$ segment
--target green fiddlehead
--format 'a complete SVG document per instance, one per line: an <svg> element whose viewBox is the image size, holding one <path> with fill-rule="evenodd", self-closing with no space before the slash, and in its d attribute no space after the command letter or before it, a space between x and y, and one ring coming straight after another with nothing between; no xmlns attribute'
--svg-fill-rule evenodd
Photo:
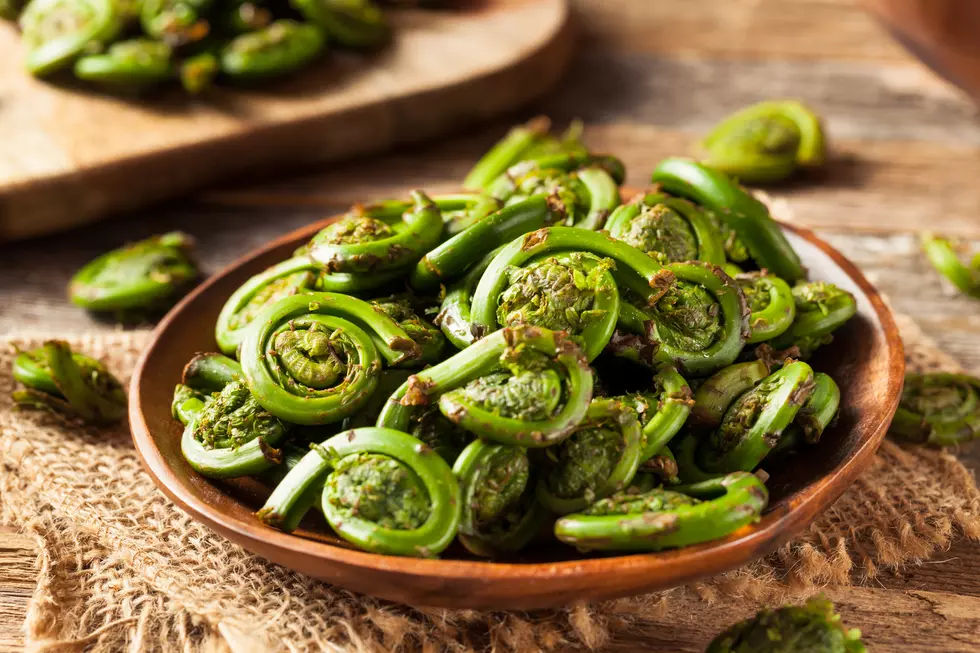
<svg viewBox="0 0 980 653"><path fill-rule="evenodd" d="M686 200L672 197L654 190L637 197L632 201L617 208L610 217L605 227L612 237L625 242L653 257L660 264L698 260L718 265L725 263L725 250L719 234L703 211Z"/></svg>
<svg viewBox="0 0 980 653"><path fill-rule="evenodd" d="M519 551L538 533L547 514L536 500L531 465L526 449L476 439L461 453L452 469L459 483L462 507L459 535L460 541L470 552L480 556L491 557Z"/></svg>
<svg viewBox="0 0 980 653"><path fill-rule="evenodd" d="M817 348L832 341L834 332L848 321L856 314L857 308L855 297L849 292L833 284L821 281L798 283L792 290L796 314L792 323L788 329L768 343L775 349L786 349L794 346L798 347L800 358L807 360Z"/></svg>
<svg viewBox="0 0 980 653"><path fill-rule="evenodd" d="M182 375L182 383L194 389L210 392L219 391L234 380L239 380L243 378L241 366L237 361L217 353L199 353L185 365Z"/></svg>
<svg viewBox="0 0 980 653"><path fill-rule="evenodd" d="M210 398L209 392L198 390L184 384L176 384L171 404L171 413L174 418L186 426L190 425L203 409L206 401Z"/></svg>
<svg viewBox="0 0 980 653"><path fill-rule="evenodd" d="M414 264L439 242L443 226L440 210L430 198L420 191L413 191L413 207L397 217L388 216L385 209L373 213L358 206L346 216L323 229L311 240L307 247L310 257L323 265L326 271L332 273L371 273L396 269L405 269Z"/></svg>
<svg viewBox="0 0 980 653"><path fill-rule="evenodd" d="M33 0L27 4L20 16L19 23L26 52L26 66L28 71L36 76L45 76L69 66L93 44L100 45L113 41L122 29L122 20L114 0Z"/></svg>
<svg viewBox="0 0 980 653"><path fill-rule="evenodd" d="M657 551L721 539L758 520L768 501L768 493L763 483L750 473L738 472L699 483L667 490L658 488L642 494L620 493L596 502L583 511L563 516L555 523L555 534L558 539L581 550L626 551Z"/></svg>
<svg viewBox="0 0 980 653"><path fill-rule="evenodd" d="M325 517L338 535L365 550L392 555L434 557L448 546L458 531L461 507L459 486L448 464L420 441L405 433L384 428L366 427L343 432L319 444L292 468L277 486L257 515L267 524L281 528L296 526L308 506L303 500L312 489L322 488L321 504Z"/></svg>
<svg viewBox="0 0 980 653"><path fill-rule="evenodd" d="M694 395L694 404L688 425L697 433L713 431L719 427L729 406L740 396L754 387L770 374L769 366L762 359L731 365L717 372L700 385Z"/></svg>
<svg viewBox="0 0 980 653"><path fill-rule="evenodd" d="M192 95L198 95L211 87L220 70L220 63L215 53L211 52L204 52L187 58L181 61L178 71L178 77L183 88Z"/></svg>
<svg viewBox="0 0 980 653"><path fill-rule="evenodd" d="M459 349L464 349L486 334L486 330L473 323L471 311L473 293L487 268L501 248L498 248L485 256L465 273L466 274L450 287L446 293L435 321L449 341Z"/></svg>
<svg viewBox="0 0 980 653"><path fill-rule="evenodd" d="M847 629L842 623L831 602L822 595L809 599L803 606L785 606L774 610L764 609L751 618L733 625L715 637L706 649L706 653L866 653L867 649L861 640L861 632L857 629Z"/></svg>
<svg viewBox="0 0 980 653"><path fill-rule="evenodd" d="M612 399L599 398L592 401L585 418L572 435L559 444L555 451L549 450L553 462L537 485L537 500L552 512L561 515L583 510L597 500L629 487L640 464L644 445L642 432L635 412L628 404Z"/></svg>
<svg viewBox="0 0 980 653"><path fill-rule="evenodd" d="M928 259L935 269L964 294L976 298L980 298L980 253L975 254L968 265L962 262L956 249L949 240L938 238L926 231L922 236L922 247Z"/></svg>
<svg viewBox="0 0 980 653"><path fill-rule="evenodd" d="M16 407L46 410L94 424L110 424L118 422L125 416L127 404L125 392L116 377L109 372L102 363L85 355L73 353L67 342L53 340L45 343L41 348L19 353L12 366L12 376L25 387L13 391L12 398Z"/></svg>
<svg viewBox="0 0 980 653"><path fill-rule="evenodd" d="M380 8L371 0L290 0L290 4L297 10L311 23L319 28L326 35L328 39L345 47L356 49L372 49L384 43L390 38L390 27Z"/></svg>
<svg viewBox="0 0 980 653"><path fill-rule="evenodd" d="M723 173L693 161L670 157L659 164L653 174L653 182L661 184L667 192L689 199L718 215L734 231L760 269L765 269L791 283L805 277L805 271L798 256L776 222L772 219L766 206L757 200L732 181Z"/></svg>
<svg viewBox="0 0 980 653"><path fill-rule="evenodd" d="M899 406L889 430L893 438L903 441L940 447L952 446L980 438L980 380L964 374L942 373L918 374L911 373L906 375L903 391Z"/></svg>
<svg viewBox="0 0 980 653"><path fill-rule="evenodd" d="M441 363L415 375L393 395L378 420L378 426L406 431L416 410L437 400L440 411L453 422L477 436L500 443L528 447L546 447L561 441L573 431L585 415L592 396L592 373L579 348L562 334L535 327L502 328Z"/></svg>
<svg viewBox="0 0 980 653"><path fill-rule="evenodd" d="M364 404L376 388L383 358L391 365L422 355L419 347L398 324L363 300L333 293L309 293L284 298L273 304L256 317L254 325L248 329L240 349L240 359L247 384L259 404L275 416L297 424L325 424L338 421L354 413Z"/></svg>
<svg viewBox="0 0 980 653"><path fill-rule="evenodd" d="M821 373L814 373L814 390L800 409L793 423L786 429L769 455L774 456L783 455L797 451L804 445L816 444L822 436L825 429L833 422L837 415L841 397L840 389L829 375Z"/></svg>
<svg viewBox="0 0 980 653"><path fill-rule="evenodd" d="M824 135L819 117L801 102L791 100L762 102L741 110L719 123L701 143L705 152L704 163L746 183L767 183L781 181L791 176L797 169L818 167L824 163L826 152Z"/></svg>
<svg viewBox="0 0 980 653"><path fill-rule="evenodd" d="M746 340L749 345L773 339L788 330L796 317L796 304L792 290L787 283L778 277L763 272L738 274L735 278L746 298L747 305L750 311L749 322L750 334Z"/></svg>
<svg viewBox="0 0 980 653"><path fill-rule="evenodd" d="M233 80L251 81L286 75L302 68L321 54L325 47L325 40L321 31L315 26L282 18L264 28L235 37L222 48L219 54L221 72Z"/></svg>
<svg viewBox="0 0 980 653"><path fill-rule="evenodd" d="M193 239L178 231L144 240L107 253L88 263L73 276L69 286L69 295L72 302L80 307L96 312L113 313L119 319L125 321L142 318L170 307L200 276L193 259Z"/></svg>
<svg viewBox="0 0 980 653"><path fill-rule="evenodd" d="M154 39L158 39L174 47L184 46L201 41L211 32L211 26L204 16L213 4L213 0L140 0L140 23L145 34Z"/></svg>
<svg viewBox="0 0 980 653"><path fill-rule="evenodd" d="M654 376L652 389L648 392L638 393L618 398L636 411L642 429L643 443L641 462L649 460L661 452L687 421L694 403L690 387L685 379L672 367L666 366Z"/></svg>
<svg viewBox="0 0 980 653"><path fill-rule="evenodd" d="M112 44L105 53L85 56L77 60L74 67L75 76L82 80L115 86L145 87L167 80L174 75L173 52L170 46L164 43L147 39L133 39Z"/></svg>
<svg viewBox="0 0 980 653"><path fill-rule="evenodd" d="M370 302L375 308L398 324L418 346L421 355L416 359L408 360L404 363L416 366L422 366L440 361L446 343L446 339L438 327L419 316L408 294L377 299Z"/></svg>

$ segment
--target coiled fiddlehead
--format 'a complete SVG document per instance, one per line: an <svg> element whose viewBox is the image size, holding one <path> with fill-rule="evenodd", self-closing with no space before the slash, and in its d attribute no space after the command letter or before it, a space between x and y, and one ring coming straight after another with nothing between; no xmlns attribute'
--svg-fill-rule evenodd
<svg viewBox="0 0 980 653"><path fill-rule="evenodd" d="M716 229L703 211L686 200L671 197L654 189L617 208L610 217L605 227L612 237L625 242L653 257L660 264L698 260L718 265L725 263L724 246Z"/></svg>
<svg viewBox="0 0 980 653"><path fill-rule="evenodd" d="M749 345L773 339L788 330L796 317L796 304L792 290L786 282L780 278L763 272L739 274L735 277L745 296L747 305L750 312L749 321L750 333L746 341Z"/></svg>
<svg viewBox="0 0 980 653"><path fill-rule="evenodd" d="M327 272L352 273L365 273L409 268L438 243L442 232L442 218L438 206L422 191L412 191L413 207L401 214L390 215L387 204L374 210L357 207L344 217L326 227L313 237L307 248L310 257L324 266Z"/></svg>
<svg viewBox="0 0 980 653"><path fill-rule="evenodd" d="M408 294L377 299L370 302L375 308L398 324L419 347L420 354L418 358L405 361L406 364L421 366L439 361L446 344L446 340L439 328L419 316Z"/></svg>
<svg viewBox="0 0 980 653"><path fill-rule="evenodd" d="M12 377L26 387L12 392L13 403L18 407L47 410L94 424L111 424L119 421L125 416L127 403L125 392L116 377L109 372L101 362L82 354L73 353L67 342L53 340L45 343L41 348L19 353L12 366Z"/></svg>
<svg viewBox="0 0 980 653"><path fill-rule="evenodd" d="M311 23L319 28L330 40L348 48L361 49L375 48L388 40L390 36L390 27L380 8L371 0L290 0L290 4L294 7Z"/></svg>
<svg viewBox="0 0 980 653"><path fill-rule="evenodd" d="M969 264L965 265L960 259L955 247L949 240L937 238L931 233L926 232L922 234L922 247L927 257L936 270L964 294L976 298L980 298L980 253L975 254Z"/></svg>
<svg viewBox="0 0 980 653"><path fill-rule="evenodd" d="M74 304L95 312L113 313L119 319L125 321L142 318L170 307L200 276L193 259L193 239L179 231L144 240L104 254L84 266L73 276L69 286L69 297Z"/></svg>
<svg viewBox="0 0 980 653"><path fill-rule="evenodd" d="M774 610L764 609L751 618L733 625L717 636L708 646L705 653L866 653L867 649L861 640L861 630L845 628L832 603L822 595L809 599L804 606L787 606Z"/></svg>
<svg viewBox="0 0 980 653"><path fill-rule="evenodd" d="M826 428L832 424L837 415L841 397L841 392L835 381L828 374L814 373L814 390L798 412L794 421L784 432L768 456L776 456L795 452L805 445L817 444Z"/></svg>
<svg viewBox="0 0 980 653"><path fill-rule="evenodd" d="M476 439L460 455L452 469L459 483L462 507L459 539L470 552L485 557L491 557L520 550L536 535L547 514L536 500L531 465L526 449Z"/></svg>
<svg viewBox="0 0 980 653"><path fill-rule="evenodd" d="M249 388L260 405L275 416L297 424L324 424L341 420L360 408L376 388L383 358L391 365L422 355L418 345L392 320L366 302L337 293L309 293L284 298L264 310L247 331L240 349L241 365Z"/></svg>
<svg viewBox="0 0 980 653"><path fill-rule="evenodd" d="M162 41L174 47L183 46L200 41L210 33L211 27L204 15L213 4L213 0L140 0L140 22L144 32L151 37Z"/></svg>
<svg viewBox="0 0 980 653"><path fill-rule="evenodd" d="M627 404L616 400L601 398L592 401L583 422L579 424L573 434L562 442L553 453L552 464L537 485L538 501L555 514L567 514L584 509L597 500L624 489L630 485L638 469L644 446L642 433L635 411Z"/></svg>
<svg viewBox="0 0 980 653"><path fill-rule="evenodd" d="M723 538L741 528L758 520L768 501L768 493L763 483L750 473L738 472L699 483L667 490L659 488L641 494L619 493L597 502L580 512L562 517L555 523L555 534L558 539L581 550L634 551L653 551L686 546Z"/></svg>
<svg viewBox="0 0 980 653"><path fill-rule="evenodd" d="M147 39L133 39L112 44L104 54L90 55L82 57L75 63L74 70L76 77L83 80L116 86L131 86L137 88L154 84L172 77L174 73L172 48L167 44Z"/></svg>
<svg viewBox="0 0 980 653"><path fill-rule="evenodd" d="M713 375L700 385L694 395L694 403L689 424L690 428L697 433L705 433L713 431L720 426L728 407L740 396L751 389L770 374L769 366L761 359L748 362L735 364L724 368Z"/></svg>
<svg viewBox="0 0 980 653"><path fill-rule="evenodd" d="M693 161L670 157L659 164L653 174L653 182L661 184L667 192L689 199L718 215L736 234L760 269L765 269L791 283L805 277L805 271L798 256L776 222L772 219L766 206L754 198L732 181L723 173Z"/></svg>
<svg viewBox="0 0 980 653"><path fill-rule="evenodd" d="M889 430L890 434L898 440L941 447L965 443L980 437L980 382L974 377L962 374L942 373L918 374L911 373L906 375L903 391L899 406Z"/></svg>
<svg viewBox="0 0 980 653"><path fill-rule="evenodd" d="M222 48L219 55L221 71L230 78L245 81L256 80L285 75L298 70L320 55L325 46L325 40L321 31L315 26L282 18L264 28L235 37Z"/></svg>
<svg viewBox="0 0 980 653"><path fill-rule="evenodd" d="M562 334L535 327L502 328L441 363L415 375L393 395L378 420L378 426L406 430L416 409L429 405L437 398L440 411L449 419L474 435L500 443L525 447L545 447L559 442L572 433L587 411L592 395L592 373L579 348Z"/></svg>
<svg viewBox="0 0 980 653"><path fill-rule="evenodd" d="M36 76L45 76L69 66L93 44L101 45L114 39L122 28L122 21L115 2L111 0L33 0L24 8L19 21L23 41L27 50L26 65L29 72Z"/></svg>
<svg viewBox="0 0 980 653"><path fill-rule="evenodd" d="M705 152L704 163L746 183L764 183L780 181L789 177L798 169L818 167L824 163L826 151L823 131L819 117L801 102L786 100L762 102L743 109L719 123L701 143Z"/></svg>
<svg viewBox="0 0 980 653"><path fill-rule="evenodd" d="M636 411L642 429L643 443L641 462L649 460L661 452L687 421L694 403L690 387L685 379L673 367L667 366L653 377L653 387L650 391L618 398Z"/></svg>
<svg viewBox="0 0 980 653"><path fill-rule="evenodd" d="M303 499L322 487L321 504L325 516L337 535L365 550L392 555L434 557L448 546L458 531L461 506L458 484L448 464L420 441L405 433L384 428L366 427L343 432L317 445L281 481L257 515L267 524L287 530L296 525L309 505Z"/></svg>
<svg viewBox="0 0 980 653"><path fill-rule="evenodd" d="M849 292L833 284L821 281L798 283L792 290L796 314L792 323L788 329L768 343L775 349L785 349L795 346L799 348L799 357L805 360L809 358L818 347L827 344L833 340L832 334L856 314L857 306L854 296Z"/></svg>

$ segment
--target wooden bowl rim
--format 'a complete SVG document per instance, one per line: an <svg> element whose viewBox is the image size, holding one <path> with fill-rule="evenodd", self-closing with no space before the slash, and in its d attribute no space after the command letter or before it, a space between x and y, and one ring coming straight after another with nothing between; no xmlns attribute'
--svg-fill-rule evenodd
<svg viewBox="0 0 980 653"><path fill-rule="evenodd" d="M365 569L450 580L476 580L539 581L545 577L594 576L614 570L648 577L664 577L664 587L681 585L699 578L727 571L762 557L808 525L813 517L831 505L868 466L885 435L900 398L905 368L904 348L894 318L878 292L853 263L809 229L780 221L780 225L812 244L828 256L867 296L882 329L888 353L885 415L863 439L854 454L820 478L792 494L764 514L760 522L743 528L726 538L686 548L660 552L588 557L563 561L522 563L472 560L407 558L364 552L275 530L256 520L250 523L226 514L194 495L180 480L161 453L144 418L139 389L152 351L185 307L217 283L251 261L287 243L310 237L339 216L331 216L294 230L246 254L198 286L161 320L137 363L129 389L130 403L129 414L134 444L141 461L158 488L178 506L198 520L252 551L275 548L281 553L313 557Z"/></svg>

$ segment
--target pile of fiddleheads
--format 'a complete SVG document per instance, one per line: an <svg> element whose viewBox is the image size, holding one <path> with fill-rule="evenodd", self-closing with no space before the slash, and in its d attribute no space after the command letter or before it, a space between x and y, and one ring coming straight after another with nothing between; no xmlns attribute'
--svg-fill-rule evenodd
<svg viewBox="0 0 980 653"><path fill-rule="evenodd" d="M469 174L464 193L431 197L417 190L407 199L359 205L330 223L287 259L247 281L228 298L214 332L220 353L198 355L187 367L173 399L174 416L185 424L182 448L189 465L210 478L254 476L273 489L256 516L271 527L289 531L325 521L336 535L363 549L395 555L434 556L453 544L482 557L513 556L547 536L582 550L660 550L723 538L760 518L769 496L759 471L815 444L835 417L842 397L834 380L812 368L814 352L857 312L852 294L827 282L810 281L791 245L764 205L723 173L691 160L669 159L656 168L653 187L631 198L620 197L623 168L616 158L589 152L576 131L553 137L544 121L515 127Z"/></svg>
<svg viewBox="0 0 980 653"><path fill-rule="evenodd" d="M374 0L291 0L288 4L256 2L252 0L142 0L138 2L112 0L11 0L0 3L0 18L19 22L26 53L24 62L29 73L49 80L63 73L73 73L76 78L111 91L139 92L169 83L180 83L188 93L199 94L216 82L251 83L291 74L321 57L328 48L371 52L388 42L391 30L387 17Z"/></svg>

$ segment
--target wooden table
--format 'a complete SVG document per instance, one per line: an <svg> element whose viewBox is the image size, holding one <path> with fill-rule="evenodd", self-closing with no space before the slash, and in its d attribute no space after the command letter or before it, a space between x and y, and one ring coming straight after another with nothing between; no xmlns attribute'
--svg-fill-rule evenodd
<svg viewBox="0 0 980 653"><path fill-rule="evenodd" d="M579 116L589 124L588 140L595 148L620 154L629 169L628 183L642 186L659 158L684 152L715 121L743 105L766 98L795 97L809 102L826 117L835 158L818 182L773 189L774 196L789 198L798 220L813 227L861 267L891 299L896 309L914 316L927 334L974 372L980 372L980 304L949 292L918 251L917 232L926 227L980 241L980 130L975 107L909 57L850 0L686 0L682 3L633 0L576 0L582 47L566 78L550 98L527 111L467 135L375 159L311 170L284 171L278 178L255 179L68 234L0 248L0 334L30 329L61 333L111 329L65 303L64 287L72 272L95 255L124 242L174 228L197 235L207 269L216 270L266 240L361 199L403 194L410 188L452 189L474 160L511 123L544 112L560 123ZM922 566L876 579L873 586L831 592L851 625L862 628L875 651L976 651L980 644L980 545L959 540L947 551ZM20 629L34 581L32 542L14 533L0 532L0 650L20 650ZM649 645L659 651L701 651L710 634L682 628ZM971 469L980 464L980 446L961 452Z"/></svg>

